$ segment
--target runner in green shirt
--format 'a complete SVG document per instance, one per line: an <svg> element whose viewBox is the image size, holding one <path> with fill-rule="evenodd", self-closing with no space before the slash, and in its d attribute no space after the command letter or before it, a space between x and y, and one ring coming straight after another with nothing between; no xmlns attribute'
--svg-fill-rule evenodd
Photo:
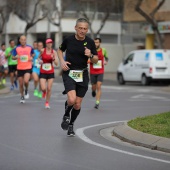
<svg viewBox="0 0 170 170"><path fill-rule="evenodd" d="M16 88L18 88L17 79L17 60L13 60L12 57L11 53L12 51L15 47L15 42L12 38L9 42L9 46L10 47L6 48L5 55L7 57L8 61L8 66L10 77L11 86L10 89L13 90L14 90L14 84Z"/></svg>

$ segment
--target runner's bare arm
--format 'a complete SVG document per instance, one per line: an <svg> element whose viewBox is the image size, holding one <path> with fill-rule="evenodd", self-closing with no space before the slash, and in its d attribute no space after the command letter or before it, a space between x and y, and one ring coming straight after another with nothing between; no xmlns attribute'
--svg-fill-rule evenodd
<svg viewBox="0 0 170 170"><path fill-rule="evenodd" d="M35 55L36 54L31 54L30 59L30 61L32 61Z"/></svg>
<svg viewBox="0 0 170 170"><path fill-rule="evenodd" d="M35 54L32 54L31 57L34 58Z"/></svg>
<svg viewBox="0 0 170 170"><path fill-rule="evenodd" d="M97 55L93 55L93 58L90 58L90 60L91 62L96 64L98 61L98 56Z"/></svg>
<svg viewBox="0 0 170 170"><path fill-rule="evenodd" d="M19 57L17 54L16 56L12 56L13 61L14 60L17 60Z"/></svg>
<svg viewBox="0 0 170 170"><path fill-rule="evenodd" d="M8 54L6 52L5 57L8 58L12 55L11 54L10 51Z"/></svg>
<svg viewBox="0 0 170 170"><path fill-rule="evenodd" d="M60 61L61 66L62 70L66 71L69 70L69 67L67 66L70 65L71 63L67 62L67 61L64 61L64 58L63 58L63 51L59 49L57 50L58 57ZM69 64L67 65L67 64Z"/></svg>
<svg viewBox="0 0 170 170"><path fill-rule="evenodd" d="M91 50L86 47L85 48L85 55L89 58L90 58L91 63L97 63L98 61L98 56L97 55L93 55L91 52Z"/></svg>
<svg viewBox="0 0 170 170"><path fill-rule="evenodd" d="M57 53L54 49L53 54L54 54L53 58L53 61L56 66L58 66Z"/></svg>
<svg viewBox="0 0 170 170"><path fill-rule="evenodd" d="M41 49L39 56L38 55L38 60L41 65L42 63L41 56L44 51L44 49Z"/></svg>

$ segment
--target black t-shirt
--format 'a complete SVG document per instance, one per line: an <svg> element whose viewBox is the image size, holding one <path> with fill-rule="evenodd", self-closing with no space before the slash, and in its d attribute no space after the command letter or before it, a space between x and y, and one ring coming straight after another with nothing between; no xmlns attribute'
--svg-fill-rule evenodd
<svg viewBox="0 0 170 170"><path fill-rule="evenodd" d="M86 36L84 40L81 41L76 39L75 36L76 35L72 35L68 37L67 37L59 47L63 52L66 51L66 61L70 62L71 64L72 65L68 65L70 69L75 70L81 69L80 70L87 68L87 65L88 57L84 55L85 47L86 47L92 51L90 52L94 55L97 55L97 53L94 41L90 38Z"/></svg>

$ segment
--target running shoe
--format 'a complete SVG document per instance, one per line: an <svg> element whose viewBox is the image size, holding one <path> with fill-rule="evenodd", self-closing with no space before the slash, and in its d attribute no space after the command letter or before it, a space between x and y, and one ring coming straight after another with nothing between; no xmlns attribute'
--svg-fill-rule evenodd
<svg viewBox="0 0 170 170"><path fill-rule="evenodd" d="M75 135L75 133L73 129L73 125L69 125L68 128L67 136L72 137L76 136Z"/></svg>
<svg viewBox="0 0 170 170"><path fill-rule="evenodd" d="M21 96L20 103L25 103L25 101L24 96Z"/></svg>
<svg viewBox="0 0 170 170"><path fill-rule="evenodd" d="M16 79L14 82L15 87L18 88L18 84Z"/></svg>
<svg viewBox="0 0 170 170"><path fill-rule="evenodd" d="M50 109L50 106L48 102L45 103L45 108Z"/></svg>
<svg viewBox="0 0 170 170"><path fill-rule="evenodd" d="M97 109L99 109L99 104L95 104L94 108Z"/></svg>
<svg viewBox="0 0 170 170"><path fill-rule="evenodd" d="M42 92L38 92L38 98L42 98Z"/></svg>
<svg viewBox="0 0 170 170"><path fill-rule="evenodd" d="M61 124L61 128L64 130L68 130L70 119L70 117L64 116Z"/></svg>
<svg viewBox="0 0 170 170"><path fill-rule="evenodd" d="M34 96L38 97L38 93L39 94L37 89L35 89L34 92Z"/></svg>
<svg viewBox="0 0 170 170"><path fill-rule="evenodd" d="M27 90L25 90L25 99L29 99L29 94Z"/></svg>
<svg viewBox="0 0 170 170"><path fill-rule="evenodd" d="M10 90L13 91L14 89L14 85L11 85Z"/></svg>
<svg viewBox="0 0 170 170"><path fill-rule="evenodd" d="M42 98L46 98L46 92L43 92Z"/></svg>
<svg viewBox="0 0 170 170"><path fill-rule="evenodd" d="M4 77L2 80L2 84L5 85L6 83L6 79Z"/></svg>
<svg viewBox="0 0 170 170"><path fill-rule="evenodd" d="M96 92L94 91L92 91L92 97L95 97L96 96Z"/></svg>

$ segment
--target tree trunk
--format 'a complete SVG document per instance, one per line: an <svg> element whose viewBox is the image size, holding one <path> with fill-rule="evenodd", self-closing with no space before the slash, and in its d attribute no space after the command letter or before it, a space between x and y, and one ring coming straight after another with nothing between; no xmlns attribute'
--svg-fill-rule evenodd
<svg viewBox="0 0 170 170"><path fill-rule="evenodd" d="M162 49L163 47L161 35L158 29L158 27L154 30L155 36L156 34L157 43L158 47L156 48Z"/></svg>
<svg viewBox="0 0 170 170"><path fill-rule="evenodd" d="M153 30L155 34L159 50L160 49L162 49L163 48L162 39L159 31L157 22L154 17L155 13L158 11L165 1L166 0L162 0L161 3L160 1L157 7L149 14L151 15L149 15L140 8L141 4L143 0L138 0L138 1L135 8L136 11L145 18L148 23L151 24Z"/></svg>

